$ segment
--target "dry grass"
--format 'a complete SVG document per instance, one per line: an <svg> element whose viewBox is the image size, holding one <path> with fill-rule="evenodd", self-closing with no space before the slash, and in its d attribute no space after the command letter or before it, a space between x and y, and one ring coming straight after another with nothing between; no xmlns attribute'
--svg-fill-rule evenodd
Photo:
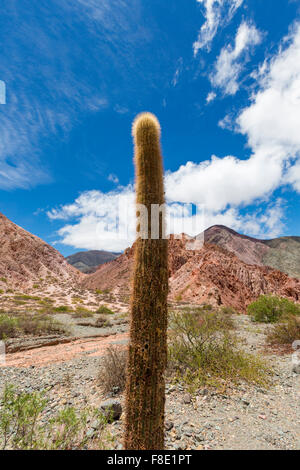
<svg viewBox="0 0 300 470"><path fill-rule="evenodd" d="M104 358L103 365L98 377L101 388L104 394L113 393L120 393L125 390L126 378L127 356L127 351L119 348L115 346L108 347L107 353Z"/></svg>
<svg viewBox="0 0 300 470"><path fill-rule="evenodd" d="M39 336L47 334L68 334L68 332L64 326L47 315L39 314L32 314L28 313L22 314L11 313L9 314L0 314L0 340L23 336Z"/></svg>
<svg viewBox="0 0 300 470"><path fill-rule="evenodd" d="M273 346L278 345L290 345L296 340L300 340L300 319L292 315L284 321L275 325L269 330L267 338L267 343Z"/></svg>

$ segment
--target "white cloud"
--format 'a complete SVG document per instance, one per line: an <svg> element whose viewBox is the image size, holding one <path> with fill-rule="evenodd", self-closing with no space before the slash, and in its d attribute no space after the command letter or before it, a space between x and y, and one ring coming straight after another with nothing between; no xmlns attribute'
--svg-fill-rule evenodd
<svg viewBox="0 0 300 470"><path fill-rule="evenodd" d="M114 174L109 174L108 178L107 179L115 184L118 184L119 182L119 178Z"/></svg>
<svg viewBox="0 0 300 470"><path fill-rule="evenodd" d="M270 159L270 155L257 154L246 160L241 160L232 156L221 158L214 156L210 160L199 163L188 162L180 167L176 172L166 174L166 182L167 196L170 201L192 202L196 204L203 204L208 211L220 211L225 209L228 205L236 206L249 204L257 199L268 196L279 184L281 180L282 170L282 164L280 160L276 160Z"/></svg>
<svg viewBox="0 0 300 470"><path fill-rule="evenodd" d="M210 80L213 86L219 87L223 90L224 94L233 95L239 90L239 83L238 81L245 64L245 55L249 50L260 43L262 39L262 35L253 25L243 22L239 27L235 39L234 46L228 45L223 48L216 62L213 73L210 76Z"/></svg>
<svg viewBox="0 0 300 470"><path fill-rule="evenodd" d="M134 240L135 228L134 193L130 185L127 187L121 188L117 191L112 191L108 193L103 193L100 191L88 191L83 193L71 204L66 205L48 212L48 215L51 220L70 220L73 222L64 226L57 232L61 239L61 243L72 246L76 248L97 249L102 249L114 251L119 251L124 249Z"/></svg>
<svg viewBox="0 0 300 470"><path fill-rule="evenodd" d="M204 15L205 21L200 30L198 34L198 38L193 45L194 55L197 55L199 49L207 48L209 51L211 43L220 27L225 25L230 21L237 10L242 4L244 0L197 0L197 2L203 5L204 9Z"/></svg>
<svg viewBox="0 0 300 470"><path fill-rule="evenodd" d="M213 101L216 97L217 96L215 92L211 91L212 92L209 92L206 98L206 102L207 104Z"/></svg>
<svg viewBox="0 0 300 470"><path fill-rule="evenodd" d="M280 51L264 68L261 72L259 81L260 89L253 97L251 105L240 113L237 123L240 131L247 136L249 146L255 150L263 148L272 149L274 153L284 153L286 157L295 156L300 150L300 134L299 130L300 114L300 25L298 22L295 26L293 31L285 42L288 46Z"/></svg>
<svg viewBox="0 0 300 470"><path fill-rule="evenodd" d="M60 243L79 249L102 249L110 251L122 251L133 243L135 236L135 195L131 185L121 188L117 191L104 194L100 191L88 191L81 194L73 203L48 212L48 217L52 220L62 220L71 222L64 225L58 232ZM184 205L176 203L167 203L167 233L197 235L210 226L216 224L226 225L236 230L255 236L275 236L279 234L282 228L282 212L279 200L274 205L268 205L264 214L260 209L252 214L241 215L238 209L232 207L222 211L215 211L199 206L196 217L190 205Z"/></svg>

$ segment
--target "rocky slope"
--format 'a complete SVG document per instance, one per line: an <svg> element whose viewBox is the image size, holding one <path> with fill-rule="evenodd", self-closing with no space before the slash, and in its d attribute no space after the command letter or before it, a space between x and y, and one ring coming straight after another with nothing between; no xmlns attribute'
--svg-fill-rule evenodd
<svg viewBox="0 0 300 470"><path fill-rule="evenodd" d="M282 237L269 240L261 240L242 235L227 227L220 225L215 225L204 231L204 239L206 243L215 244L232 252L241 260L248 264L255 264L261 266L270 266L288 274L290 276L300 278L300 237ZM203 233L198 236L203 238Z"/></svg>
<svg viewBox="0 0 300 470"><path fill-rule="evenodd" d="M75 253L67 257L66 258L67 262L79 270L84 273L92 273L96 271L98 266L105 263L113 260L120 255L120 253L116 253L99 250L89 250L91 251L79 252Z"/></svg>
<svg viewBox="0 0 300 470"><path fill-rule="evenodd" d="M300 280L291 278L286 274L266 266L259 266L252 264L247 264L239 259L235 254L216 245L205 243L201 249L193 250L190 237L183 236L181 240L171 237L169 244L170 300L190 302L198 304L207 303L214 305L221 305L230 306L242 312L246 310L246 306L262 294L270 293L290 298L296 301L300 301ZM108 289L116 293L128 293L133 263L134 246L112 262L103 265L93 274L86 276L83 281L84 287L95 289Z"/></svg>
<svg viewBox="0 0 300 470"><path fill-rule="evenodd" d="M35 283L39 283L42 280L55 283L64 281L77 282L81 278L82 274L67 263L63 256L59 252L37 237L26 231L12 222L0 213L0 289L4 288L8 286L22 288L31 286Z"/></svg>

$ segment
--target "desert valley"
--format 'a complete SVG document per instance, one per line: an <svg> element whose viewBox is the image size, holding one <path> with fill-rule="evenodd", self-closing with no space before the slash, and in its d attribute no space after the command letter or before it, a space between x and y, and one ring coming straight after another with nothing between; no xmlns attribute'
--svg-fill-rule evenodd
<svg viewBox="0 0 300 470"><path fill-rule="evenodd" d="M300 237L286 237L270 240L259 240L239 234L226 227L216 225L205 231L203 248L192 250L193 238L184 233L180 238L169 237L169 313L170 369L167 373L165 434L167 449L296 449L300 447L299 419L300 377L298 368L292 365L292 343L269 340L271 330L279 325L251 316L251 304L263 296L288 300L290 305L300 306ZM64 441L63 448L122 448L124 405L123 397L126 349L128 341L131 279L134 247L129 247L121 255L95 251L78 254L73 260L84 272L71 265L60 253L37 237L27 232L0 214L0 339L6 345L0 369L0 394L11 385L30 398L43 391L46 401L36 419L42 429L47 427L54 415L72 409L79 413L91 408L106 416L109 409L114 414L101 426L93 414L83 422L80 440L76 433ZM198 326L210 316L215 316L214 329L235 346L230 352L241 351L230 369L222 374L218 369L218 361L200 377L189 379L172 359L173 333L181 334L183 326L176 315L186 318L192 312L201 319ZM7 446L29 448L35 444L20 440L13 442L8 439ZM207 341L216 341L209 328L202 332ZM90 261L82 262L82 255ZM104 262L96 267L99 260Z"/></svg>

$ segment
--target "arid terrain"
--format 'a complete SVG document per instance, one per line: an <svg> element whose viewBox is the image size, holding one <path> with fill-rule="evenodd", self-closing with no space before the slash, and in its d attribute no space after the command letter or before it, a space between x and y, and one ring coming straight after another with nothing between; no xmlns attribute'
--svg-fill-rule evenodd
<svg viewBox="0 0 300 470"><path fill-rule="evenodd" d="M67 406L73 406L80 411L91 405L100 409L109 399L121 410L117 417L108 427L111 438L109 447L121 449L124 414L124 398L122 390L103 391L101 386L103 369L107 353L112 346L121 351L125 351L128 342L130 281L134 248L129 249L115 260L100 266L95 273L85 275L68 265L59 253L41 240L13 224L2 215L0 230L1 243L0 284L1 315L15 319L22 319L24 331L18 330L5 340L6 354L0 368L0 394L7 384L12 384L21 392L45 391L48 403L42 415L42 423L47 423L53 414ZM190 237L184 237L180 240L171 239L169 259L170 281L169 310L180 312L184 309L208 304L214 309L231 308L230 313L242 349L263 360L268 368L268 384L249 383L242 380L235 383L225 382L223 387L199 386L193 390L167 376L166 393L166 447L171 449L300 449L300 375L292 371L291 347L278 351L266 345L266 336L270 327L261 323L253 323L246 313L246 306L261 294L271 293L300 302L300 281L272 268L242 261L234 253L208 242L199 250L190 250ZM85 448L93 448L94 423L90 421L88 430L89 440ZM46 321L36 329L36 323L44 317Z"/></svg>

